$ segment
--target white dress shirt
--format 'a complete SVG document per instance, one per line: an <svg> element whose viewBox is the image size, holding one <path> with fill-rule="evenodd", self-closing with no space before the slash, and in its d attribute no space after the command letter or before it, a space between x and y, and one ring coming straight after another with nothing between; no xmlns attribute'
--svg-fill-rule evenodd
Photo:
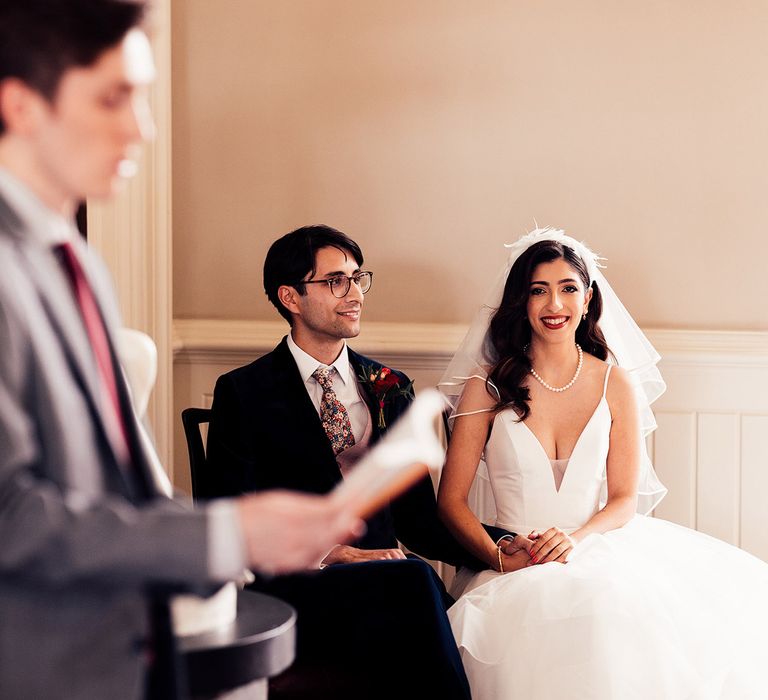
<svg viewBox="0 0 768 700"><path fill-rule="evenodd" d="M289 333L287 337L288 347L296 363L308 394L319 415L323 391L322 387L312 375L320 367L332 367L337 371L330 374L334 391L338 399L345 407L349 416L352 429L356 442L360 441L364 434L369 415L369 409L360 395L357 378L350 362L346 343L336 360L330 365L326 365L313 357L300 348Z"/></svg>
<svg viewBox="0 0 768 700"><path fill-rule="evenodd" d="M73 221L69 220L62 215L50 209L24 184L18 180L6 169L0 166L0 191L17 215L25 225L25 233L34 242L42 247L48 246L52 249L57 245L74 240L79 235Z"/></svg>

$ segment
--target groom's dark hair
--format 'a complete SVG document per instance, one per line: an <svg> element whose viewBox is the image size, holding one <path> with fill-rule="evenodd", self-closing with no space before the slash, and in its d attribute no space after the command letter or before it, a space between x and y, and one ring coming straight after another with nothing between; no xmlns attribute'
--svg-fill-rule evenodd
<svg viewBox="0 0 768 700"><path fill-rule="evenodd" d="M103 52L117 45L130 30L143 24L148 5L147 0L0 0L0 82L10 78L18 79L50 101L54 100L62 75L71 67L85 67L93 65ZM0 136L6 129L0 114Z"/></svg>
<svg viewBox="0 0 768 700"><path fill-rule="evenodd" d="M306 286L301 283L307 275L314 275L316 271L316 255L318 250L328 247L334 247L347 254L351 254L359 267L363 265L363 255L359 245L342 232L327 225L312 225L300 228L283 236L272 244L265 259L263 277L265 293L270 301L284 318L292 325L292 316L277 296L279 287L285 285L295 287L300 295L306 294Z"/></svg>

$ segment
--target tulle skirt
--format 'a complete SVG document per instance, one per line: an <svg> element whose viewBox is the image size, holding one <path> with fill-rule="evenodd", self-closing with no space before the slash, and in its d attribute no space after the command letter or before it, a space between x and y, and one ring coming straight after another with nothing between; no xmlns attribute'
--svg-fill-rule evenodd
<svg viewBox="0 0 768 700"><path fill-rule="evenodd" d="M626 526L602 535L588 536L575 548L568 564L550 563L503 575L487 570L463 580L464 592L448 613L471 685L474 700L524 699L529 700L639 700L768 699L768 564L744 552L706 535L657 519L637 516Z"/></svg>

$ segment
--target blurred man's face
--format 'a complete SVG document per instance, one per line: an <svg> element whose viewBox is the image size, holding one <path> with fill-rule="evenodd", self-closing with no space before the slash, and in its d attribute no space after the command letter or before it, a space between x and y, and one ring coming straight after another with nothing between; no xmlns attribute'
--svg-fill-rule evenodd
<svg viewBox="0 0 768 700"><path fill-rule="evenodd" d="M108 197L118 189L122 179L135 174L141 141L151 137L154 128L147 98L148 87L154 78L155 71L148 39L141 30L135 29L129 32L119 44L103 53L92 66L69 68L63 75L54 98L48 102L41 95L34 127L29 136L38 172L44 177L46 187L66 201Z"/></svg>

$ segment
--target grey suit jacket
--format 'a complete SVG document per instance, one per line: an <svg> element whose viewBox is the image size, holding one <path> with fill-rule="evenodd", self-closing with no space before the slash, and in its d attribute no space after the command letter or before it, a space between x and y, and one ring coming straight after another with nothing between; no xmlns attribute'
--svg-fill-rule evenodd
<svg viewBox="0 0 768 700"><path fill-rule="evenodd" d="M14 212L0 194L0 697L5 700L39 698L134 698L142 696L144 678L142 642L148 632L147 588L154 585L207 584L207 516L158 495L147 470L147 447L141 445L122 376L118 376L119 390L130 423L128 433L134 465L127 470L118 463L109 445L98 409L96 368L69 284L52 250L33 242ZM116 306L107 275L100 262L82 245L80 255L110 329L118 323Z"/></svg>

